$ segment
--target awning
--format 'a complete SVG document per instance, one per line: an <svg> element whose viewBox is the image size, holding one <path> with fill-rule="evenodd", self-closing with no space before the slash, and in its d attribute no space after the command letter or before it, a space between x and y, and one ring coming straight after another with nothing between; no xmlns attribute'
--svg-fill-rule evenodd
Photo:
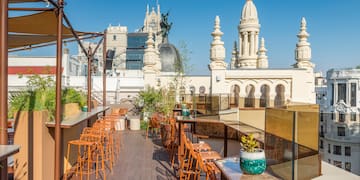
<svg viewBox="0 0 360 180"><path fill-rule="evenodd" d="M11 33L38 34L47 35L56 35L57 31L57 17L55 12L53 11L44 11L46 12L37 13L29 15L17 17L9 18L8 21L8 32ZM70 28L67 27L63 25L63 35L70 35L72 34ZM78 32L78 35L82 35L84 33Z"/></svg>
<svg viewBox="0 0 360 180"><path fill-rule="evenodd" d="M57 39L57 17L55 11L47 11L24 16L14 17L8 19L8 48L9 50L13 49L35 47L34 45L42 44L51 42L55 42ZM63 26L63 40L75 38L70 28L64 25ZM74 31L78 37L91 36L99 36L99 33L95 33Z"/></svg>
<svg viewBox="0 0 360 180"><path fill-rule="evenodd" d="M8 49L12 49L16 48L25 47L29 48L34 45L37 44L41 44L51 42L56 40L57 38L57 36L51 35L19 35L9 34L8 37ZM73 36L66 35L62 37L65 39L72 38Z"/></svg>

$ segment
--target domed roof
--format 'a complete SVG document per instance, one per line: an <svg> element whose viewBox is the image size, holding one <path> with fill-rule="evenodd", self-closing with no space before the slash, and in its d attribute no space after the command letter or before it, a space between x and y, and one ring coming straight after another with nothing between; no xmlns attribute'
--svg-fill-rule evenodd
<svg viewBox="0 0 360 180"><path fill-rule="evenodd" d="M175 72L176 68L181 68L182 70L182 65L180 55L176 47L173 45L169 43L161 43L159 47L160 56L161 66L162 66L161 71L164 72ZM176 66L179 65L181 66Z"/></svg>
<svg viewBox="0 0 360 180"><path fill-rule="evenodd" d="M244 21L249 20L253 20L258 19L258 16L256 7L253 2L253 0L247 0L247 1L244 6L242 12L241 20Z"/></svg>

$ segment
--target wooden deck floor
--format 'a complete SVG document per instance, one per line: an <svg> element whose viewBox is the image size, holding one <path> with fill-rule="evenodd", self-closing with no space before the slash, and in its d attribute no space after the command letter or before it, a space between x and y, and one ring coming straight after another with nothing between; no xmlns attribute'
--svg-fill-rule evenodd
<svg viewBox="0 0 360 180"><path fill-rule="evenodd" d="M119 159L117 160L112 173L107 169L106 179L109 180L170 180L177 179L175 175L175 170L170 167L168 154L162 146L160 138L150 137L146 140L144 131L133 131L127 130L121 132L121 150ZM205 139L204 141L210 144L213 149L223 155L223 139ZM236 156L239 154L240 144L236 141L229 140L228 145L228 156ZM81 178L74 176L70 179L77 180ZM95 180L95 175L93 175L90 180ZM100 177L101 180L105 178Z"/></svg>
<svg viewBox="0 0 360 180"><path fill-rule="evenodd" d="M122 134L122 146L120 154L120 158L117 162L115 168L114 173L109 175L110 180L126 179L137 180L161 180L176 179L174 175L174 171L170 166L169 161L169 157L167 153L161 144L161 140L158 138L149 138L146 140L144 135L144 131L124 131Z"/></svg>
<svg viewBox="0 0 360 180"><path fill-rule="evenodd" d="M158 138L149 138L146 140L144 135L144 131L122 131L121 150L119 159L117 160L112 173L107 169L106 180L171 180L176 179L174 172L174 170L170 167L168 154L167 153L161 144L161 140ZM72 180L81 179L78 177L73 177ZM94 175L91 179L95 179ZM99 179L104 179L100 177Z"/></svg>

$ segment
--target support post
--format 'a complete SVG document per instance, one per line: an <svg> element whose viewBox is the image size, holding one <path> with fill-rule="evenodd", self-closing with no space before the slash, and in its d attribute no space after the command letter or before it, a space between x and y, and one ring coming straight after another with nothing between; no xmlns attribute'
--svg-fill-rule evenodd
<svg viewBox="0 0 360 180"><path fill-rule="evenodd" d="M0 128L0 144L4 145L8 144L7 129L7 118L8 104L7 106L8 98L8 0L0 0ZM1 170L0 179L8 179L7 166L7 160L6 158L0 162Z"/></svg>
<svg viewBox="0 0 360 180"><path fill-rule="evenodd" d="M63 16L64 12L63 11L63 6L64 4L63 0L58 0L57 19L57 41L56 62L56 101L55 122L55 157L54 178L55 180L59 180L61 176L62 163L61 154L61 146L62 142L61 133L61 89L62 82L61 84L62 78L62 36Z"/></svg>
<svg viewBox="0 0 360 180"><path fill-rule="evenodd" d="M88 108L87 111L90 112L91 110L91 89L92 85L91 80L91 63L92 59L93 55L92 57L92 51L90 46L89 49L89 50L87 58L88 58L88 65L87 82L87 104Z"/></svg>
<svg viewBox="0 0 360 180"><path fill-rule="evenodd" d="M103 37L103 106L106 106L106 98L107 94L106 87L106 49L107 49L106 45L107 41L106 36L107 36L107 32L105 29ZM104 110L104 114L105 116L105 112Z"/></svg>

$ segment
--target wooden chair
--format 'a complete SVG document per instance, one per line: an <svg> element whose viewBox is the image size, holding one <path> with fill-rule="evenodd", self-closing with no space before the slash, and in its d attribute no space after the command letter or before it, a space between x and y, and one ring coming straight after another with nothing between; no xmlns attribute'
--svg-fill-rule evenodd
<svg viewBox="0 0 360 180"><path fill-rule="evenodd" d="M152 134L155 132L155 134L158 134L160 129L160 124L162 120L162 118L159 113L153 113L152 117L151 117L149 122L148 123L146 131L146 140L148 137L149 133L149 129L153 131L155 131Z"/></svg>

